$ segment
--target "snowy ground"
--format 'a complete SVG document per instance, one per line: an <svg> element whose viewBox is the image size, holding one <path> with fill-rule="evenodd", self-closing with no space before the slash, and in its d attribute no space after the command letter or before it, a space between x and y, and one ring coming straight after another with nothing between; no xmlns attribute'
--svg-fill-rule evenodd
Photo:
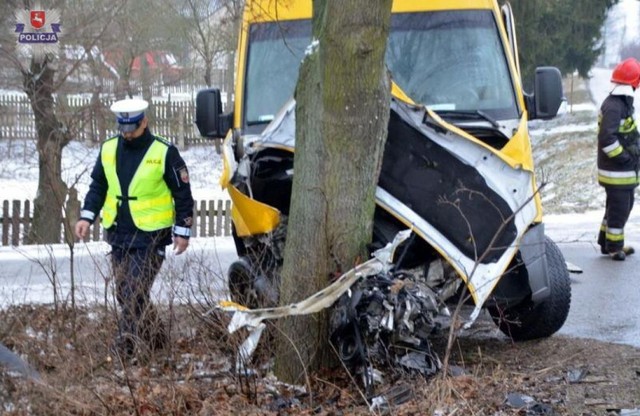
<svg viewBox="0 0 640 416"><path fill-rule="evenodd" d="M34 141L23 141L15 142L3 140L0 144L0 156L2 160L0 167L0 175L3 190L1 199L6 200L18 199L23 200L32 200L36 197L38 174L38 160ZM212 143L210 146L194 146L180 151L189 169L193 192L195 200L228 199L226 192L222 192L218 182L222 167L221 159ZM68 186L75 186L81 197L85 195L89 185L91 170L96 161L99 149L97 145L90 146L74 141L64 148L62 165L63 177Z"/></svg>

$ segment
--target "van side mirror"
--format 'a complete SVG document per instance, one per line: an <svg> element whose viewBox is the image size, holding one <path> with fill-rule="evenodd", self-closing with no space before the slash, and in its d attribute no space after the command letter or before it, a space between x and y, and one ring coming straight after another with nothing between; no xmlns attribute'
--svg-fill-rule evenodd
<svg viewBox="0 0 640 416"><path fill-rule="evenodd" d="M533 103L528 102L536 108L533 113L529 107L530 119L550 119L556 116L563 99L562 78L561 74L558 68L554 67L537 67L535 73Z"/></svg>
<svg viewBox="0 0 640 416"><path fill-rule="evenodd" d="M201 136L208 138L224 138L231 126L233 116L233 112L226 114L222 114L222 103L220 90L216 88L212 88L199 91L196 97L196 118L195 122L197 126Z"/></svg>

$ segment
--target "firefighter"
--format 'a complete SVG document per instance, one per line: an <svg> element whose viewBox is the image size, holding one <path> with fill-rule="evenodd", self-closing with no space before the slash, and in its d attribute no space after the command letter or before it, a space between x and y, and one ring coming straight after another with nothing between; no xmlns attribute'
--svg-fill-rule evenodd
<svg viewBox="0 0 640 416"><path fill-rule="evenodd" d="M154 350L164 347L168 339L168 335L150 300L151 288L164 260L166 247L172 243L175 255L183 253L188 248L194 203L192 196L187 167L177 148L164 138L151 133L148 127L149 122L145 114L148 104L144 99L127 99L114 102L110 109L116 116L119 134L103 142L91 176L92 180L74 232L82 240L88 235L89 228L102 209L102 225L106 231L106 240L111 246L110 254L117 301L120 308L118 319L118 333L111 351L121 358L132 358L136 351Z"/></svg>
<svg viewBox="0 0 640 416"><path fill-rule="evenodd" d="M629 255L635 252L633 247L624 245L624 228L634 204L634 190L639 185L638 172L640 151L638 140L640 136L633 116L634 112L633 104L635 91L640 83L640 64L635 58L629 58L618 64L613 70L611 80L613 87L607 98L603 101L598 118L598 152L597 156L598 176L598 183L605 188L606 196L606 203L604 216L600 229L598 239L602 254L609 255L613 260L622 261Z"/></svg>

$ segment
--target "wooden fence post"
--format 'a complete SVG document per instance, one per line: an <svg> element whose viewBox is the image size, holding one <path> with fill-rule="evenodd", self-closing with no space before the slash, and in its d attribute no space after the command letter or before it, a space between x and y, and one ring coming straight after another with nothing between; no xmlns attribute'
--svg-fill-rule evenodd
<svg viewBox="0 0 640 416"><path fill-rule="evenodd" d="M92 226L92 234L86 238L90 238L91 241L99 241L101 238L101 228L102 230L101 222L101 218L99 214L96 217Z"/></svg>
<svg viewBox="0 0 640 416"><path fill-rule="evenodd" d="M12 200L12 216L11 221L12 225L11 246L18 246L20 242L20 200Z"/></svg>
<svg viewBox="0 0 640 416"><path fill-rule="evenodd" d="M197 230L196 226L197 220L197 205L198 204L194 203L192 217L191 232L191 236L193 237L197 236Z"/></svg>
<svg viewBox="0 0 640 416"><path fill-rule="evenodd" d="M230 236L232 235L231 230L231 201L226 199L225 204L225 231L224 235L226 236Z"/></svg>
<svg viewBox="0 0 640 416"><path fill-rule="evenodd" d="M206 236L206 223L207 219L206 210L206 201L202 200L204 201L200 201L199 223L200 221L199 227L200 229L199 236Z"/></svg>
<svg viewBox="0 0 640 416"><path fill-rule="evenodd" d="M29 232L31 223L31 221L30 200L25 200L24 203L23 220L22 218L23 230L23 235L26 236L30 233Z"/></svg>
<svg viewBox="0 0 640 416"><path fill-rule="evenodd" d="M223 215L222 217L223 204L221 200L218 200L217 204L216 215L216 227L215 236L222 236L223 234Z"/></svg>
<svg viewBox="0 0 640 416"><path fill-rule="evenodd" d="M214 236L214 221L216 214L215 210L214 209L214 201L209 199L208 204L208 222L207 235L210 236Z"/></svg>
<svg viewBox="0 0 640 416"><path fill-rule="evenodd" d="M9 241L8 237L9 229L9 201L4 199L3 204L2 227L2 244L3 246L7 246Z"/></svg>
<svg viewBox="0 0 640 416"><path fill-rule="evenodd" d="M181 151L185 149L185 127L184 125L186 121L185 120L183 114L183 109L182 107L178 107L178 112L177 110L179 124L178 128L179 128L177 141L178 139L178 147Z"/></svg>

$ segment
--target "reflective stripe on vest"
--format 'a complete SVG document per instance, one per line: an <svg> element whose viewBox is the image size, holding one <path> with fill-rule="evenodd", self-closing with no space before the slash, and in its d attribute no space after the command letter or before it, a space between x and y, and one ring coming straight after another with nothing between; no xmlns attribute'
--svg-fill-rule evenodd
<svg viewBox="0 0 640 416"><path fill-rule="evenodd" d="M598 169L598 179L599 183L607 185L637 185L639 182L639 177L635 171L610 171L602 169Z"/></svg>
<svg viewBox="0 0 640 416"><path fill-rule="evenodd" d="M168 146L155 139L144 156L132 179L126 196L122 195L120 184L116 171L116 160L117 138L113 138L103 144L101 152L101 160L108 184L108 188L103 210L103 225L105 229L113 225L117 212L117 208L125 198L128 203L132 218L136 227L144 231L153 231L170 227L175 223L175 212L172 195L163 177L166 157Z"/></svg>

